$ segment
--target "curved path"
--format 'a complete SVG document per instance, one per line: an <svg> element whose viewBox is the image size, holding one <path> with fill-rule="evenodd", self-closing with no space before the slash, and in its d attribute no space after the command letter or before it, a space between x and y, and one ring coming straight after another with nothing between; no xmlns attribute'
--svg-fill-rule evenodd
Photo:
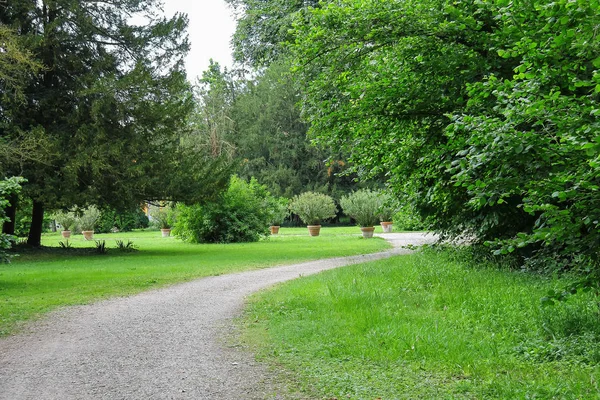
<svg viewBox="0 0 600 400"><path fill-rule="evenodd" d="M29 399L78 399L259 399L274 398L267 371L248 353L227 345L224 339L233 329L232 319L241 313L245 296L276 283L338 267L408 253L399 246L411 244L416 245L432 241L433 237L415 233L381 235L394 244L395 250L368 255L329 259L201 279L124 298L118 298L83 306L65 308L32 325L30 332L0 340L0 399L12 400Z"/></svg>

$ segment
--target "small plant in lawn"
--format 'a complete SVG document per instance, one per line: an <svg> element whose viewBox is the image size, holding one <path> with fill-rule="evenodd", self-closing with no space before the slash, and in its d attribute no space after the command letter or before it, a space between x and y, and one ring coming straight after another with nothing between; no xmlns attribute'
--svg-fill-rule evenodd
<svg viewBox="0 0 600 400"><path fill-rule="evenodd" d="M139 250L137 248L131 240L128 240L125 244L123 240L116 240L117 249L124 252L130 252Z"/></svg>
<svg viewBox="0 0 600 400"><path fill-rule="evenodd" d="M99 240L95 241L95 245L96 243L95 251L100 254L105 254L107 253L106 242L105 240Z"/></svg>
<svg viewBox="0 0 600 400"><path fill-rule="evenodd" d="M68 241L70 240L66 240L63 242L64 241L59 241L59 246L63 249L70 249L72 248L72 244Z"/></svg>
<svg viewBox="0 0 600 400"><path fill-rule="evenodd" d="M277 198L273 197L269 203L270 213L270 228L271 234L278 234L279 232L280 226L283 222L289 215L289 200L285 198Z"/></svg>

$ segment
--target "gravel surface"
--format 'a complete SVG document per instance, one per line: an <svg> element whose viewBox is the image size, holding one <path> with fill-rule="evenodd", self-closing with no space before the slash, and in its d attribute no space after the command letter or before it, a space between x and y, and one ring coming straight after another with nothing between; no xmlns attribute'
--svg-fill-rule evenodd
<svg viewBox="0 0 600 400"><path fill-rule="evenodd" d="M395 250L368 255L330 259L201 279L124 298L117 298L88 305L64 308L31 325L27 332L0 340L0 399L12 400L29 399L78 399L249 399L280 398L270 372L247 352L226 344L233 327L232 319L241 313L245 296L276 283L338 267L388 257L409 252L399 246L411 244L417 245L432 241L434 237L416 233L379 234L394 244Z"/></svg>

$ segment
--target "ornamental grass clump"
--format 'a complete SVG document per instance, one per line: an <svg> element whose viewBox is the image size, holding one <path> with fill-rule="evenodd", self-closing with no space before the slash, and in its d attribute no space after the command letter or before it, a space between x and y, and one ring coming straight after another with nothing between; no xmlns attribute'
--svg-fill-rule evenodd
<svg viewBox="0 0 600 400"><path fill-rule="evenodd" d="M379 212L383 203L379 192L366 189L361 189L347 196L343 196L340 200L340 204L345 214L353 218L360 227L371 227L379 223Z"/></svg>
<svg viewBox="0 0 600 400"><path fill-rule="evenodd" d="M327 220L336 216L337 208L333 200L330 196L324 194L312 192L306 192L294 197L290 205L290 209L293 213L297 214L302 221L308 225L320 225L321 221Z"/></svg>

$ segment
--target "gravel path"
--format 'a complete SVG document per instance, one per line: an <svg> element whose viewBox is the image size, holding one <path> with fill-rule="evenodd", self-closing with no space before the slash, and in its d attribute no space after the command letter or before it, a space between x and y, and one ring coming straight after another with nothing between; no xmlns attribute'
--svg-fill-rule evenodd
<svg viewBox="0 0 600 400"><path fill-rule="evenodd" d="M262 399L275 398L266 367L254 361L251 354L226 345L224 340L233 328L232 319L241 313L245 296L276 283L342 266L407 253L399 246L431 242L433 237L415 233L381 235L394 244L395 250L368 255L330 259L201 279L129 297L113 299L83 306L65 308L32 325L28 332L0 340L0 400L40 399L128 399Z"/></svg>

